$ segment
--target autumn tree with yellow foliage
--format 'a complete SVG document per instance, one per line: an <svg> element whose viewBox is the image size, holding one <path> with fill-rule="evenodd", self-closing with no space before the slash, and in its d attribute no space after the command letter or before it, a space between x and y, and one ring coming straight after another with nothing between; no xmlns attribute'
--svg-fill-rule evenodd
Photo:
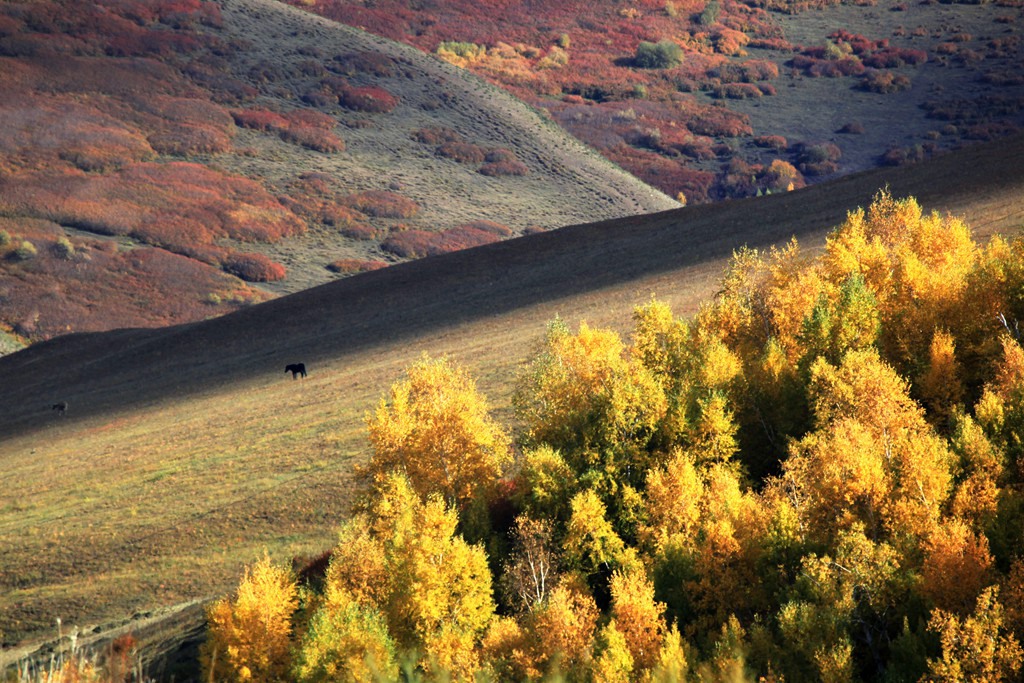
<svg viewBox="0 0 1024 683"><path fill-rule="evenodd" d="M686 321L654 297L636 308L629 337L581 323L576 330L556 319L511 386L519 432L513 435L495 420L468 372L449 359L416 361L366 420L370 444L367 487L341 530L323 581L297 588L289 575L263 560L247 572L237 593L211 607L206 671L219 680L332 680L797 681L1019 681L1024 633L1024 354L1018 322L1024 318L1024 243L997 238L978 246L964 223L883 191L834 230L819 257L803 252L795 240L766 252L737 251L716 297Z"/></svg>
<svg viewBox="0 0 1024 683"><path fill-rule="evenodd" d="M222 598L208 609L208 639L204 646L202 660L206 677L220 681L251 681L264 682L284 680L290 667L292 616L298 606L297 585L290 571L275 565L267 554L246 571L233 598Z"/></svg>
<svg viewBox="0 0 1024 683"><path fill-rule="evenodd" d="M466 371L447 359L435 360L425 356L408 368L407 379L393 384L388 400L382 400L375 412L367 418L368 435L374 452L368 469L375 483L383 482L393 470L403 471L419 494L439 493L451 503L464 507L475 495L484 493L501 475L504 467L511 463L510 442L503 428L490 417L487 404Z"/></svg>

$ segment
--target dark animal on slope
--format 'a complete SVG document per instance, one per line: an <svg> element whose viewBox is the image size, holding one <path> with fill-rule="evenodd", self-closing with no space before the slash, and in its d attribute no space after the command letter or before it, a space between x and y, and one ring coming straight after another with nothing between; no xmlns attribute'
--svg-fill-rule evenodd
<svg viewBox="0 0 1024 683"><path fill-rule="evenodd" d="M68 408L68 404L65 400L52 405L52 410L57 412L58 416L65 416Z"/></svg>
<svg viewBox="0 0 1024 683"><path fill-rule="evenodd" d="M307 377L307 372L304 363L297 363L295 364L290 364L285 367L285 372L291 372L294 380L300 375L303 377Z"/></svg>

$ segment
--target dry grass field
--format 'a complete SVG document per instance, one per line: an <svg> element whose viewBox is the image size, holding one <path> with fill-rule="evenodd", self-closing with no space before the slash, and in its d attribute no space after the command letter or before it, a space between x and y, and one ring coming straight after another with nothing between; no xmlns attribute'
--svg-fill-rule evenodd
<svg viewBox="0 0 1024 683"><path fill-rule="evenodd" d="M416 261L348 278L200 323L154 330L130 329L62 337L0 359L0 475L7 493L0 505L0 622L4 646L0 664L10 664L54 634L56 617L87 634L142 627L146 618L226 592L236 582L242 567L267 551L280 561L328 549L353 492L353 466L367 458L363 418L407 365L424 353L449 356L468 367L502 419L510 424L509 398L517 369L543 335L545 322L558 315L569 322L626 328L632 308L655 294L686 316L711 295L732 251L743 244L760 248L797 236L803 245L817 246L848 210L867 205L879 188L888 185L895 196L915 195L924 208L964 216L979 236L1017 231L1024 223L1024 138L1019 137L915 165L865 173L791 193L577 226ZM305 361L310 376L294 381L283 366ZM60 400L70 403L66 417L58 417L49 407Z"/></svg>

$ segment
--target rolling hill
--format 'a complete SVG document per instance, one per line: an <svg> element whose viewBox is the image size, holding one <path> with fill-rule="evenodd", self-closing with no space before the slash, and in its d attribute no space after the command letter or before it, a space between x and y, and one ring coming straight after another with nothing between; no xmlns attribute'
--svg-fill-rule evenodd
<svg viewBox="0 0 1024 683"><path fill-rule="evenodd" d="M454 62L549 112L560 125L631 172L675 198L681 190L691 203L748 196L887 164L898 164L1018 130L1022 124L1021 43L1018 36L1019 4L1011 0L974 4L951 1L906 3L899 0L638 0L628 3L600 0L585 5L514 0L500 3L326 0L287 0L291 4L414 46Z"/></svg>
<svg viewBox="0 0 1024 683"><path fill-rule="evenodd" d="M241 0L179 2L34 0L0 5L0 302L0 353L60 334L176 324L205 319L358 272L557 227L675 208L680 190L691 204L795 187L886 163L898 164L1010 133L1021 124L1019 9L1012 0L982 5L781 1L592 3L585 12L512 1L489 13L478 3L366 3ZM679 64L637 61L638 44L667 40L678 46ZM310 13L309 9L363 27L365 32Z"/></svg>
<svg viewBox="0 0 1024 683"><path fill-rule="evenodd" d="M178 2L34 0L0 5L0 256L0 352L68 332L168 325L203 319L365 270L562 226L674 208L680 190L691 204L795 187L882 164L898 164L1011 133L1022 123L1019 11L1015 0L983 4L876 2L850 4L801 0L591 3L586 10L512 2L484 12L480 3L372 3L241 0ZM663 63L636 59L640 44L669 40L680 52ZM365 32L310 13L364 27Z"/></svg>
<svg viewBox="0 0 1024 683"><path fill-rule="evenodd" d="M1017 231L1024 223L1024 138L1017 137L915 165L862 173L796 192L575 226L403 264L330 283L202 322L159 329L131 329L63 336L0 359L0 466L11 494L0 509L0 544L5 549L0 574L0 613L7 664L25 650L14 648L51 635L56 616L88 633L138 615L222 593L236 580L240 567L266 551L278 558L315 555L328 547L350 500L354 466L366 458L363 418L405 366L423 354L448 355L469 368L502 417L509 416L509 395L519 363L531 353L551 318L624 328L632 308L655 294L686 316L711 295L732 251L745 244L758 249L796 237L806 246L820 246L827 231L886 185L895 196L915 195L925 209L962 215L980 237ZM292 380L282 366L303 360L311 371L307 380ZM49 407L60 400L69 402L68 415L59 418Z"/></svg>
<svg viewBox="0 0 1024 683"><path fill-rule="evenodd" d="M677 203L602 159L510 95L432 56L269 0L181 3L168 1L79 3L37 0L0 6L0 87L4 124L0 129L0 331L28 343L72 331L96 331L128 326L158 326L202 319L369 268L552 227L673 208Z"/></svg>

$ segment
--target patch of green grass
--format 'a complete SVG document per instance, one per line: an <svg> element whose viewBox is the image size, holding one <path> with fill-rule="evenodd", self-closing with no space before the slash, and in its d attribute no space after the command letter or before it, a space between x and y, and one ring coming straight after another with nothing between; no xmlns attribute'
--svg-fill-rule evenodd
<svg viewBox="0 0 1024 683"><path fill-rule="evenodd" d="M0 543L12 550L3 558L6 577L0 594L0 622L5 623L5 638L16 640L45 628L63 604L65 617L114 618L140 604L164 604L227 591L242 567L266 549L279 557L318 552L329 545L346 511L349 491L348 470L359 447L347 442L344 455L335 458L337 425L351 435L360 420L324 410L295 384L282 382L264 386L253 392L231 392L196 400L170 401L157 408L65 426L43 442L8 443L0 447L5 473L17 479L24 503L0 507ZM59 562L54 562L55 543L61 545ZM332 391L329 381L321 390ZM12 581L23 586L13 591Z"/></svg>

